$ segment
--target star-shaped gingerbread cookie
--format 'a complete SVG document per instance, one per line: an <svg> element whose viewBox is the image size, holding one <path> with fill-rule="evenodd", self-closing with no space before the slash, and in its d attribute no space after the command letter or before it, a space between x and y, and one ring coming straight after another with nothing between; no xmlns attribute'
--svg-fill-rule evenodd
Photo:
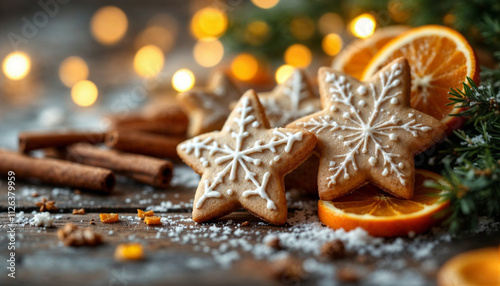
<svg viewBox="0 0 500 286"><path fill-rule="evenodd" d="M276 128L270 129L264 110L257 96L253 90L249 90L241 98L228 118L222 130L197 136L178 145L177 149L178 155L202 177L195 195L193 210L193 221L201 222L221 217L243 207L255 215L272 224L278 225L285 224L287 217L287 206L283 181L284 175L291 171L306 159L314 149L317 139L311 132L294 129Z"/></svg>
<svg viewBox="0 0 500 286"><path fill-rule="evenodd" d="M211 78L206 88L194 88L188 91L180 93L176 97L186 110L190 120L188 131L190 137L204 133L220 129L231 111L231 104L240 98L241 94L239 89L225 72L216 72Z"/></svg>
<svg viewBox="0 0 500 286"><path fill-rule="evenodd" d="M332 200L342 196L369 182L400 198L412 199L414 188L414 155L427 148L445 136L445 126L436 119L409 107L410 91L410 68L405 58L399 58L387 65L367 82L362 82L344 73L328 68L320 68L319 75L320 94L323 110L293 122L287 127L300 128L315 133L318 138L317 148L320 153L320 163L318 175L318 186L320 198L324 200Z"/></svg>
<svg viewBox="0 0 500 286"><path fill-rule="evenodd" d="M294 69L289 78L284 82L276 86L272 91L260 93L259 97L263 106L265 107L267 116L272 127L283 127L287 124L297 119L316 112L320 110L320 102L319 97L317 97L304 71L300 69Z"/></svg>

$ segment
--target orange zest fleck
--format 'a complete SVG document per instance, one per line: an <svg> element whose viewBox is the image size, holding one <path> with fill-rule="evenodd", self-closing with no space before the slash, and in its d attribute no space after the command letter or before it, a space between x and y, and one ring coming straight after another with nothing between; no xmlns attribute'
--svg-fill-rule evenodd
<svg viewBox="0 0 500 286"><path fill-rule="evenodd" d="M141 260L144 258L144 254L143 247L141 244L137 243L125 243L117 246L115 250L114 255L115 259L120 261L135 260Z"/></svg>
<svg viewBox="0 0 500 286"><path fill-rule="evenodd" d="M144 222L148 225L156 225L161 224L161 218L157 216L147 216L144 218Z"/></svg>
<svg viewBox="0 0 500 286"><path fill-rule="evenodd" d="M104 213L102 213L99 215L101 222L106 223L113 223L119 221L119 217L118 214L114 213L108 213L110 214Z"/></svg>
<svg viewBox="0 0 500 286"><path fill-rule="evenodd" d="M147 211L146 212L140 209L137 209L138 215L137 213L137 217L139 217L142 221L145 217L150 216L154 216L154 212L153 210Z"/></svg>

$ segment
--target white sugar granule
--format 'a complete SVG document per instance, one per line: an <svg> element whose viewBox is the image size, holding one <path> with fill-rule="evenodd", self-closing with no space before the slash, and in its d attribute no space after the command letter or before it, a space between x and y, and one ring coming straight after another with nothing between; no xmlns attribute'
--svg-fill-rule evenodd
<svg viewBox="0 0 500 286"><path fill-rule="evenodd" d="M38 226L49 227L53 226L53 224L54 218L51 216L49 212L41 212L43 213L38 213L34 215L33 220L29 222L32 225Z"/></svg>

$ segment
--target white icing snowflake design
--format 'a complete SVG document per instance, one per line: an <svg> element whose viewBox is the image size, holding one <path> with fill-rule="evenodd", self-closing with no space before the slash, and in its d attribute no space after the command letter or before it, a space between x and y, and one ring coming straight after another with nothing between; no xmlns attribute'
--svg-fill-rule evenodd
<svg viewBox="0 0 500 286"><path fill-rule="evenodd" d="M242 197L257 195L266 201L268 209L276 210L276 205L270 198L266 190L267 184L270 178L270 172L265 172L261 178L249 169L249 164L264 169L265 164L272 165L273 161L279 160L279 155L267 162L252 157L253 154L268 152L274 153L278 153L277 147L284 147L284 152L289 153L294 143L303 139L303 132L298 132L294 133L288 132L284 133L275 128L273 132L274 137L266 143L259 140L255 141L253 146L246 146L245 139L252 136L247 130L248 124L257 129L261 125L252 114L254 110L251 105L248 97L242 97L240 106L235 109L239 116L234 118L234 123L229 130L231 136L234 140L234 149L226 144L222 145L217 142L214 138L208 137L202 140L197 136L179 147L188 154L193 153L200 161L204 167L209 167L212 162L218 165L222 165L225 167L214 176L212 180L203 180L204 192L197 202L195 207L200 208L207 199L212 198L219 198L223 195L220 191L216 190L218 186L224 183L224 180L234 181L237 179L238 169L240 168L245 172L244 180L249 181L255 186L255 189L246 190L242 193ZM230 196L235 192L231 189L226 189L225 193ZM202 156L203 151L213 158L209 160Z"/></svg>
<svg viewBox="0 0 500 286"><path fill-rule="evenodd" d="M290 106L289 110L280 105L276 100L276 98L272 97L268 98L264 97L261 98L261 102L266 109L267 114L269 114L271 123L274 127L283 126L299 118L318 111L320 109L312 101L307 104L300 106L303 101L309 98L313 99L310 96L305 79L299 70L294 70L289 80L284 83L283 94L290 100Z"/></svg>
<svg viewBox="0 0 500 286"><path fill-rule="evenodd" d="M398 141L398 135L393 132L400 131L406 132L417 138L420 132L429 132L432 128L416 122L415 113L409 113L407 119L398 118L382 108L385 103L393 105L400 104L398 97L402 92L393 90L401 84L399 77L402 73L402 64L395 63L388 72L378 74L382 89L378 92L374 84L370 83L368 87L361 85L354 91L351 84L346 80L345 76L326 73L325 79L328 84L332 104L330 108L330 112L342 112L337 109L342 105L348 109L337 117L344 120L336 120L327 115L312 118L306 122L299 122L298 124L310 131L319 134L324 131L334 131L338 135L336 139L342 142L347 147L347 153L334 156L329 165L331 174L328 178L328 186L336 185L339 176L343 175L344 179L348 179L358 171L358 155L368 153L372 155L366 160L373 168L381 159L383 168L381 176L395 175L402 185L406 185L406 176L402 171L404 164L400 159L401 155L393 153L391 145L384 142ZM390 119L386 120L380 117L384 113L390 114Z"/></svg>

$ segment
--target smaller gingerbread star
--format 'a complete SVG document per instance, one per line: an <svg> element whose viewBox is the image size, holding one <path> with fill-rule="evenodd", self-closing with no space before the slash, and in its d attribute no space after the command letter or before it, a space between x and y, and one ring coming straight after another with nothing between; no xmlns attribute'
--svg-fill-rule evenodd
<svg viewBox="0 0 500 286"><path fill-rule="evenodd" d="M321 68L318 74L321 100L324 110L291 123L289 127L307 130L315 133L318 138L317 148L320 153L320 162L318 176L319 195L322 200L332 200L349 193L365 184L370 182L398 197L407 199L412 198L414 189L414 155L430 146L445 136L445 126L437 119L409 107L410 97L410 69L406 59L400 58L388 64L367 82L362 82L344 73L328 68Z"/></svg>
<svg viewBox="0 0 500 286"><path fill-rule="evenodd" d="M184 106L190 119L190 123L187 134L191 137L204 133L220 129L223 125L231 110L231 104L240 98L241 94L239 89L225 72L217 72L210 78L209 85L205 88L194 88L188 91L177 94L178 101Z"/></svg>
<svg viewBox="0 0 500 286"><path fill-rule="evenodd" d="M281 128L270 129L264 110L257 96L253 90L249 90L241 98L228 118L221 131L204 134L193 138L178 145L177 152L182 159L198 173L202 176L195 196L193 210L193 221L201 222L221 217L243 207L255 215L272 224L278 225L285 224L287 217L287 206L283 180L284 176L305 160L313 150L317 139L313 134L307 131Z"/></svg>
<svg viewBox="0 0 500 286"><path fill-rule="evenodd" d="M282 127L295 120L318 111L320 110L320 101L314 92L312 87L304 71L300 69L294 69L289 78L284 82L276 86L272 91L259 94L262 105L265 107L267 116L272 127Z"/></svg>

